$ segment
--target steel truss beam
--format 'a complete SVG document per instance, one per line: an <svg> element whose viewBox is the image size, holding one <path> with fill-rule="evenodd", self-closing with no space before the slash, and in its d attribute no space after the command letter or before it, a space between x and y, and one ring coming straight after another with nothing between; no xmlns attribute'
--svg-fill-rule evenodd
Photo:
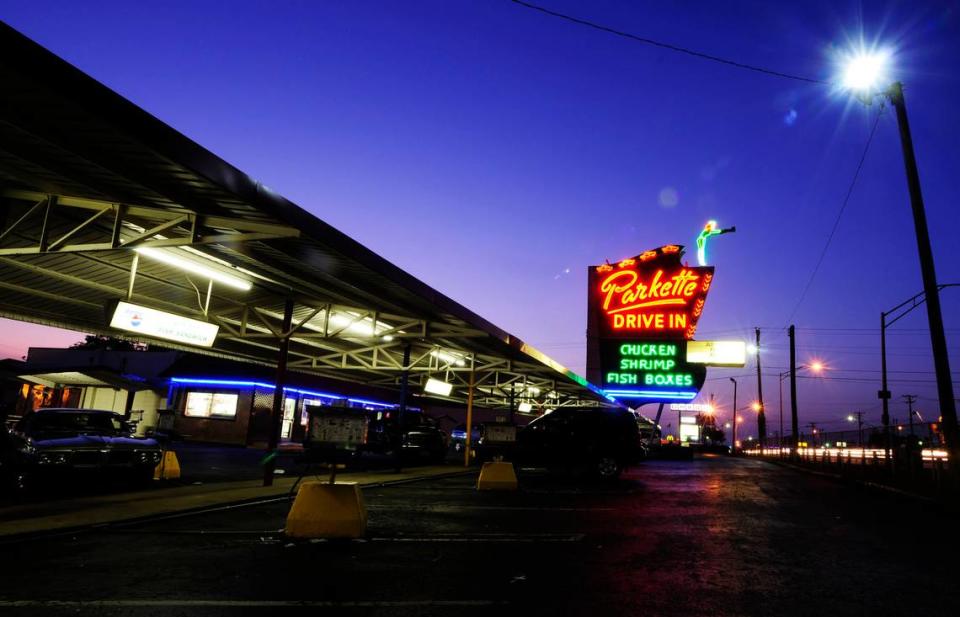
<svg viewBox="0 0 960 617"><path fill-rule="evenodd" d="M311 290L297 294L298 317L286 332L275 306L262 306L265 301L247 303L215 294L213 305L194 310L154 295L142 298L145 303L179 313L187 312L219 324L222 329L217 346L208 353L229 357L264 358L264 352L276 354L281 338L291 337L290 369L362 383L395 385L400 374L406 370L421 387L431 375L457 384L452 401L464 402L469 384L468 374L473 370L477 405L506 407L511 398L533 404L540 409L576 406L593 407L613 404L584 397L577 384L561 379L559 384L553 368L539 363L513 361L500 356L472 352L459 348L452 340L490 337L489 333L471 327L310 299ZM137 247L180 246L298 237L299 231L290 227L199 214L183 209L163 209L20 190L0 190L0 197L28 202L25 212L0 232L0 241L12 236L31 245L0 249L0 263L96 292L91 298L61 298L58 294L2 283L0 289L27 294L43 300L60 300L88 309L101 306L98 298L124 298L126 290L14 258L22 256L69 252L112 268L127 269L122 265L97 257L93 252ZM188 292L186 286L162 277L140 274L155 283ZM402 347L409 343L415 351L408 366L404 366ZM88 241L96 233L102 234L103 242ZM251 352L230 348L238 344L249 348ZM69 210L82 216L63 216ZM160 233L176 237L156 238Z"/></svg>
<svg viewBox="0 0 960 617"><path fill-rule="evenodd" d="M60 195L48 195L33 191L7 189L0 192L1 197L35 203L27 212L0 233L0 241L42 209L44 216L40 239L34 246L0 248L0 255L30 255L54 252L58 253L126 249L133 247L167 247L233 243L284 238L296 238L300 236L300 230L289 226L251 221L221 216L204 215L183 209L163 209ZM80 223L71 222L72 227L57 239L50 242L48 234L54 216L67 209L94 212ZM69 239L110 213L114 219L110 233L104 230L104 240L99 242L68 243ZM130 238L123 238L119 232L125 225L139 229L141 221L150 221L155 224ZM165 238L153 238L164 232L179 235Z"/></svg>

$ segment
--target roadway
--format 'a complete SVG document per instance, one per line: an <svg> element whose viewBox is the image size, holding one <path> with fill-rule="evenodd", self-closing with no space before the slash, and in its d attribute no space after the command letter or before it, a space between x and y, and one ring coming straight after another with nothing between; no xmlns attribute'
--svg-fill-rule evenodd
<svg viewBox="0 0 960 617"><path fill-rule="evenodd" d="M529 479L518 493L476 493L469 476L365 489L370 516L368 537L361 541L288 542L280 533L288 505L280 502L14 542L0 545L0 615L182 615L259 614L388 615L764 615L955 615L960 595L952 562L960 541L952 530L955 517L922 502L842 485L833 480L756 460L713 457L692 461L651 461L632 470L616 485L599 486L546 477Z"/></svg>

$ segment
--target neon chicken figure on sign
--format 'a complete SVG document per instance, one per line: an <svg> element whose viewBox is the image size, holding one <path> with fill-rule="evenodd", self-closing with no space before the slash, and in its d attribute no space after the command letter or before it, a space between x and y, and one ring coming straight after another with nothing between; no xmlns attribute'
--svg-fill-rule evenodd
<svg viewBox="0 0 960 617"><path fill-rule="evenodd" d="M698 263L701 266L707 266L706 249L707 241L710 237L727 233L731 233L736 231L736 226L723 229L719 228L716 220L709 220L696 239Z"/></svg>

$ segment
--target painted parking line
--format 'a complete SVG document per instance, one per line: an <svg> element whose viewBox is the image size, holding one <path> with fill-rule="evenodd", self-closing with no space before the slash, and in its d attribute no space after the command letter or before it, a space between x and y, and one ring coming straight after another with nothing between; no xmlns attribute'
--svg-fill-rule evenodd
<svg viewBox="0 0 960 617"><path fill-rule="evenodd" d="M463 505L425 505L403 504L369 504L365 507L369 510L408 510L422 512L446 512L469 511L520 511L543 512L597 512L618 510L614 508L580 507L523 506L485 506Z"/></svg>
<svg viewBox="0 0 960 617"><path fill-rule="evenodd" d="M585 534L451 534L449 535L410 536L373 537L366 541L373 542L433 543L569 543L582 541Z"/></svg>
<svg viewBox="0 0 960 617"><path fill-rule="evenodd" d="M404 542L409 543L424 542L474 543L491 542L578 542L585 538L584 534L561 534L543 533L539 534L521 533L464 534L452 533L448 534L382 536L345 540L347 542L360 544L370 542ZM283 530L222 530L212 531L196 529L187 529L183 530L113 530L109 532L125 535L196 535L223 536L258 536L261 541L271 543L284 542ZM312 544L330 542L326 539L310 539L305 542ZM302 541L290 542L290 546L305 543Z"/></svg>
<svg viewBox="0 0 960 617"><path fill-rule="evenodd" d="M303 607L336 608L391 608L424 607L473 607L503 605L508 602L493 600L422 600L376 601L270 600L196 600L184 599L180 600L121 599L117 600L0 600L0 608L98 608L143 607L179 608L210 607L298 608Z"/></svg>

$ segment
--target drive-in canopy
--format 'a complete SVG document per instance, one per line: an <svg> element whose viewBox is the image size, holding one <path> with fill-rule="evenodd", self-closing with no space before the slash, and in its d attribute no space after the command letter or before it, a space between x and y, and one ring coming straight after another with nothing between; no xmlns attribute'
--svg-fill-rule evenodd
<svg viewBox="0 0 960 617"><path fill-rule="evenodd" d="M474 374L477 404L501 406L509 396L540 409L614 404L585 380L407 273L255 180L4 24L0 23L0 204L0 314L10 318L97 333L120 335L198 352L196 347L110 328L113 304L120 300L220 326L218 335L204 352L261 364L276 364L281 338L290 337L289 369L351 381L389 386L399 384L405 346L409 345L410 381L422 385L431 377L455 385L449 397L465 401L471 370ZM291 328L283 328L285 304L293 301Z"/></svg>

